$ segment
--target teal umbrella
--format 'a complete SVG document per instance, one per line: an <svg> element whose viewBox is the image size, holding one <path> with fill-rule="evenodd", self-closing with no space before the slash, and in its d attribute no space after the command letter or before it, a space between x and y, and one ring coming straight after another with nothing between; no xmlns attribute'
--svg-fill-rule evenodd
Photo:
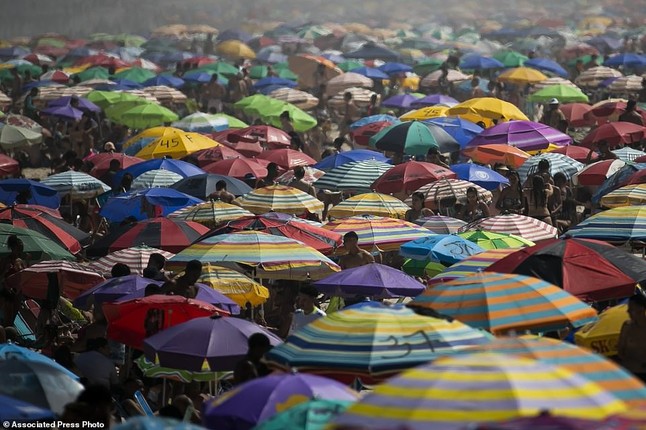
<svg viewBox="0 0 646 430"><path fill-rule="evenodd" d="M10 224L0 223L0 256L5 256L10 254L7 244L8 238L12 235L16 235L23 243L23 250L25 254L29 255L31 263L44 260L61 260L76 261L75 257L52 240L41 234L32 230L16 227Z"/></svg>
<svg viewBox="0 0 646 430"><path fill-rule="evenodd" d="M254 430L323 430L329 421L345 411L352 403L348 401L326 400L311 400L299 404L275 415L254 428Z"/></svg>
<svg viewBox="0 0 646 430"><path fill-rule="evenodd" d="M505 67L519 67L523 65L525 61L526 61L530 58L516 51L505 50L497 52L493 57L499 61L504 64Z"/></svg>
<svg viewBox="0 0 646 430"><path fill-rule="evenodd" d="M142 83L156 76L156 74L150 70L138 67L132 67L119 72L115 73L114 78L120 79L124 79L139 83Z"/></svg>

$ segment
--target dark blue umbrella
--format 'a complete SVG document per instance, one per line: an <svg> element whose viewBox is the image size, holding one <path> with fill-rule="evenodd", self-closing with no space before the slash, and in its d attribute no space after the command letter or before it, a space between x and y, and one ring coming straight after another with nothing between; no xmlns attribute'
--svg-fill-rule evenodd
<svg viewBox="0 0 646 430"><path fill-rule="evenodd" d="M602 88L606 88L612 84L615 80L619 79L619 77L611 77L604 80L599 83L598 87Z"/></svg>
<svg viewBox="0 0 646 430"><path fill-rule="evenodd" d="M293 88L297 86L297 83L291 80L278 77L272 77L266 77L259 80L253 85L253 89L259 89L264 87L273 86L277 86Z"/></svg>
<svg viewBox="0 0 646 430"><path fill-rule="evenodd" d="M160 281L156 281L137 275L129 275L109 279L84 292L73 301L74 306L79 309L88 310L92 302L99 306L105 302L113 302L136 291L144 291L147 285L152 284L160 286L164 283Z"/></svg>
<svg viewBox="0 0 646 430"><path fill-rule="evenodd" d="M350 125L349 128L353 130L372 123L377 122L387 121L393 123L397 123L402 122L396 117L391 115L383 114L376 114L378 115L373 115L361 118Z"/></svg>
<svg viewBox="0 0 646 430"><path fill-rule="evenodd" d="M290 88L282 85L270 85L257 89L257 92L264 95L268 95L274 91L285 88Z"/></svg>
<svg viewBox="0 0 646 430"><path fill-rule="evenodd" d="M389 75L409 72L414 69L410 66L405 64L394 62L386 63L379 67L379 70Z"/></svg>
<svg viewBox="0 0 646 430"><path fill-rule="evenodd" d="M221 180L225 181L227 185L227 191L237 196L243 195L253 190L247 184L240 180L235 178L223 175L205 173L189 177L175 183L170 188L201 199L205 199L210 195L216 191L216 184Z"/></svg>
<svg viewBox="0 0 646 430"><path fill-rule="evenodd" d="M643 169L646 169L646 163L639 163L627 162L625 166L624 166L612 175L606 179L593 195L592 200L593 203L599 203L602 197L612 191L626 184L631 176L636 172Z"/></svg>
<svg viewBox="0 0 646 430"><path fill-rule="evenodd" d="M347 163L374 159L374 160L388 163L392 161L379 152L365 149L359 149L339 153L326 157L313 166L316 169L327 171Z"/></svg>
<svg viewBox="0 0 646 430"><path fill-rule="evenodd" d="M476 124L464 119L456 117L439 117L423 121L423 122L433 124L441 127L458 142L461 148L464 148L468 142L481 133L484 129Z"/></svg>
<svg viewBox="0 0 646 430"><path fill-rule="evenodd" d="M55 419L55 414L51 411L11 397L0 395L0 420L7 422L24 422L47 421Z"/></svg>
<svg viewBox="0 0 646 430"><path fill-rule="evenodd" d="M597 48L602 52L611 52L617 50L623 46L623 41L620 39L614 38L607 36L596 36L584 41L586 43Z"/></svg>
<svg viewBox="0 0 646 430"><path fill-rule="evenodd" d="M253 36L246 32L238 29L233 28L229 29L220 32L217 38L217 41L220 42L228 40L239 40L245 43L253 38Z"/></svg>
<svg viewBox="0 0 646 430"><path fill-rule="evenodd" d="M26 92L32 88L36 88L53 86L57 86L62 87L62 85L61 84L54 81L48 80L44 80L46 81L36 81L25 84L21 89L22 93Z"/></svg>
<svg viewBox="0 0 646 430"><path fill-rule="evenodd" d="M525 61L523 65L527 67L533 68L538 70L543 71L549 72L563 77L568 77L568 72L560 64L550 59L544 58L534 58Z"/></svg>
<svg viewBox="0 0 646 430"><path fill-rule="evenodd" d="M144 173L150 170L163 169L179 174L185 178L206 173L205 171L194 165L184 161L167 158L161 159L153 159L138 163L120 171L115 176L114 183L116 184L120 183L125 173L130 173L135 178Z"/></svg>
<svg viewBox="0 0 646 430"><path fill-rule="evenodd" d="M400 60L400 55L393 51L384 47L379 46L372 42L366 42L362 47L355 51L344 54L344 57L348 58L371 59L380 59L386 61L391 61L395 62Z"/></svg>
<svg viewBox="0 0 646 430"><path fill-rule="evenodd" d="M60 198L57 191L52 188L35 181L24 179L6 179L0 181L0 202L8 205L12 205L16 203L16 199L21 192L30 191L27 200L27 204L34 205L39 205L55 209L59 208L60 204Z"/></svg>
<svg viewBox="0 0 646 430"><path fill-rule="evenodd" d="M142 83L144 87L155 86L166 86L174 88L179 88L185 84L184 80L181 79L174 76L164 75L159 75L149 79Z"/></svg>
<svg viewBox="0 0 646 430"><path fill-rule="evenodd" d="M613 67L617 67L621 66L625 67L634 68L644 66L646 66L646 56L632 53L621 53L611 57L603 63L604 66Z"/></svg>
<svg viewBox="0 0 646 430"><path fill-rule="evenodd" d="M385 107L401 109L407 109L411 107L413 102L417 101L420 98L407 94L400 94L390 97L382 102L381 105Z"/></svg>
<svg viewBox="0 0 646 430"><path fill-rule="evenodd" d="M137 82L126 79L112 79L113 82L115 82L116 86L109 87L106 89L115 91L117 86L122 88L126 88L130 90L143 88L143 85Z"/></svg>
<svg viewBox="0 0 646 430"><path fill-rule="evenodd" d="M232 300L222 293L206 285L197 283L199 284L195 284L197 291L195 299L211 304L219 308L227 311L234 315L240 314L240 306ZM121 296L115 302L124 302L145 297L145 285L143 288L139 288Z"/></svg>
<svg viewBox="0 0 646 430"><path fill-rule="evenodd" d="M133 217L138 220L151 218L145 208L159 208L162 216L166 216L175 211L204 201L170 188L147 188L142 190L133 191L115 196L109 199L101 209L100 215L111 222L119 222L129 217Z"/></svg>
<svg viewBox="0 0 646 430"><path fill-rule="evenodd" d="M43 115L56 117L65 120L73 121L77 121L81 119L84 112L69 105L65 106L55 106L51 107L41 110L41 114Z"/></svg>
<svg viewBox="0 0 646 430"><path fill-rule="evenodd" d="M462 60L460 63L460 68L466 70L480 70L500 68L505 68L504 64L497 60L493 58L481 56L476 54L471 54L462 58Z"/></svg>
<svg viewBox="0 0 646 430"><path fill-rule="evenodd" d="M419 99L418 99L411 103L411 107L416 108L422 108L422 107L438 105L438 104L445 105L450 107L455 105L459 103L457 100L449 96L440 94L431 94Z"/></svg>
<svg viewBox="0 0 646 430"><path fill-rule="evenodd" d="M190 59L195 55L193 53L187 52L177 51L173 51L175 52L170 52L166 53L159 57L158 62L160 63L167 64L181 62Z"/></svg>
<svg viewBox="0 0 646 430"><path fill-rule="evenodd" d="M457 174L458 179L469 181L488 190L496 189L500 184L508 185L509 183L508 179L491 169L472 163L463 163L461 164L455 164L450 166L450 169Z"/></svg>
<svg viewBox="0 0 646 430"><path fill-rule="evenodd" d="M12 46L14 47L0 48L0 57L3 58L8 58L21 57L29 54L30 52L29 50L20 46Z"/></svg>
<svg viewBox="0 0 646 430"><path fill-rule="evenodd" d="M78 101L78 105L77 109L82 111L97 112L101 112L101 108L96 105L87 99L80 97L75 97ZM53 100L48 103L48 107L57 107L70 106L73 98L72 96L66 96Z"/></svg>
<svg viewBox="0 0 646 430"><path fill-rule="evenodd" d="M388 79L389 77L387 74L376 68L364 66L362 67L355 68L349 71L351 72L359 74L367 77L371 79Z"/></svg>

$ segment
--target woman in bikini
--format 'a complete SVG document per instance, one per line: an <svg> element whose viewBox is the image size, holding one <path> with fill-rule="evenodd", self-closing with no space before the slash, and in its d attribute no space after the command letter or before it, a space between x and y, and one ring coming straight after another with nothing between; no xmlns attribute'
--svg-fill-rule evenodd
<svg viewBox="0 0 646 430"><path fill-rule="evenodd" d="M525 207L526 215L535 218L548 224L552 225L551 213L548 206L549 200L553 193L552 185L545 182L542 175L534 175L532 178L532 187L526 190L525 194Z"/></svg>

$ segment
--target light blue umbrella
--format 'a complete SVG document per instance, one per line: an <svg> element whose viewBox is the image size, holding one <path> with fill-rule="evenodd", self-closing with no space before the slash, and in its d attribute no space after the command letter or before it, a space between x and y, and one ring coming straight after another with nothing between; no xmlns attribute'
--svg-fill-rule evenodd
<svg viewBox="0 0 646 430"><path fill-rule="evenodd" d="M48 421L55 419L55 414L51 411L4 395L0 395L0 419L4 422L23 422Z"/></svg>
<svg viewBox="0 0 646 430"><path fill-rule="evenodd" d="M419 260L427 260L439 262L446 265L452 265L468 257L484 251L484 249L470 241L456 235L433 235L408 242L402 245L400 249L400 255L404 257Z"/></svg>
<svg viewBox="0 0 646 430"><path fill-rule="evenodd" d="M141 416L130 418L122 424L112 427L112 430L204 430L204 427L195 425L185 422L169 418L156 416Z"/></svg>
<svg viewBox="0 0 646 430"><path fill-rule="evenodd" d="M458 179L469 181L488 190L493 190L502 184L507 186L509 183L508 179L493 170L486 167L471 163L463 163L461 164L455 164L450 166L450 169L457 174Z"/></svg>
<svg viewBox="0 0 646 430"><path fill-rule="evenodd" d="M371 79L388 79L389 77L387 74L378 69L364 66L365 67L360 67L350 70L350 72L357 73L367 77Z"/></svg>
<svg viewBox="0 0 646 430"><path fill-rule="evenodd" d="M77 381L79 377L56 362L48 357L32 350L9 343L4 344L0 344L0 361L12 360L12 359L43 363L44 363L66 374Z"/></svg>
<svg viewBox="0 0 646 430"><path fill-rule="evenodd" d="M472 139L480 134L484 129L478 125L470 121L457 117L439 117L435 118L431 118L422 122L433 124L441 127L458 142L461 148L464 148Z"/></svg>
<svg viewBox="0 0 646 430"><path fill-rule="evenodd" d="M630 148L626 146L620 149L611 151L613 153L621 160L626 162L633 161L637 158L644 156L646 152Z"/></svg>
<svg viewBox="0 0 646 430"><path fill-rule="evenodd" d="M387 121L393 123L397 123L402 122L396 117L391 115L383 114L376 114L378 115L373 115L362 118L356 121L349 126L350 130L354 130L361 127L372 123L377 122Z"/></svg>

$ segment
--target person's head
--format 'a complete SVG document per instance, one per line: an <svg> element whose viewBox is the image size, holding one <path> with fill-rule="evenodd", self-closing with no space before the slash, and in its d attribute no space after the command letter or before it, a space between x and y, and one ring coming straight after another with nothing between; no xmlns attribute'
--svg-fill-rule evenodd
<svg viewBox="0 0 646 430"><path fill-rule="evenodd" d="M211 83L215 83L218 82L219 76L217 73L215 73L211 76L210 81Z"/></svg>
<svg viewBox="0 0 646 430"><path fill-rule="evenodd" d="M145 386L141 379L133 377L129 377L123 384L124 392L126 398L133 398L135 393L135 392L139 391L143 393L145 389Z"/></svg>
<svg viewBox="0 0 646 430"><path fill-rule="evenodd" d="M216 191L226 191L227 189L227 184L225 180L218 180L216 184Z"/></svg>
<svg viewBox="0 0 646 430"><path fill-rule="evenodd" d="M480 83L480 79L477 77L473 77L471 81L471 87L474 88L478 87Z"/></svg>
<svg viewBox="0 0 646 430"><path fill-rule="evenodd" d="M288 111L285 111L280 114L279 118L281 121L282 122L290 122L291 120L290 115Z"/></svg>
<svg viewBox="0 0 646 430"><path fill-rule="evenodd" d="M470 203L476 203L478 200L478 190L474 187L468 187L466 191L467 202Z"/></svg>
<svg viewBox="0 0 646 430"><path fill-rule="evenodd" d="M289 133L290 137L290 149L297 151L301 151L303 147L303 144L301 139L297 132L291 132Z"/></svg>
<svg viewBox="0 0 646 430"><path fill-rule="evenodd" d="M131 270L130 270L129 266L123 263L115 263L111 269L111 277L114 278L118 277L127 276L131 274Z"/></svg>
<svg viewBox="0 0 646 430"><path fill-rule="evenodd" d="M87 341L87 351L96 351L108 356L110 352L107 339L102 337L97 338L89 339Z"/></svg>
<svg viewBox="0 0 646 430"><path fill-rule="evenodd" d="M641 294L635 294L629 298L627 311L630 319L632 322L644 324L646 321L646 297Z"/></svg>
<svg viewBox="0 0 646 430"><path fill-rule="evenodd" d="M520 185L520 178L518 172L514 170L509 170L506 175L506 176L510 183L510 186L516 186Z"/></svg>
<svg viewBox="0 0 646 430"><path fill-rule="evenodd" d="M185 273L184 277L188 280L190 284L194 284L198 281L202 274L202 263L198 260L191 260L186 264Z"/></svg>
<svg viewBox="0 0 646 430"><path fill-rule="evenodd" d="M333 140L333 145L338 151L346 141L344 137L338 137Z"/></svg>
<svg viewBox="0 0 646 430"><path fill-rule="evenodd" d="M558 172L554 175L553 179L556 186L560 187L564 186L567 182L567 178L563 172Z"/></svg>
<svg viewBox="0 0 646 430"><path fill-rule="evenodd" d="M121 183L119 188L121 188L127 191L129 191L131 188L133 180L133 175L130 173L125 173L122 178Z"/></svg>
<svg viewBox="0 0 646 430"><path fill-rule="evenodd" d="M311 312L314 308L316 304L316 299L319 294L315 287L311 285L306 285L300 288L299 293L296 300L296 307L308 313Z"/></svg>
<svg viewBox="0 0 646 430"><path fill-rule="evenodd" d="M13 234L8 237L7 242L7 246L13 255L14 254L19 254L23 252L23 248L24 246L22 240L15 235Z"/></svg>
<svg viewBox="0 0 646 430"><path fill-rule="evenodd" d="M267 165L268 176L272 177L276 177L278 174L278 166L276 163L272 162Z"/></svg>
<svg viewBox="0 0 646 430"><path fill-rule="evenodd" d="M105 152L115 152L116 150L116 148L113 142L106 142L103 148Z"/></svg>
<svg viewBox="0 0 646 430"><path fill-rule="evenodd" d="M147 267L152 268L154 268L158 270L162 270L164 267L166 262L166 258L162 254L158 253L152 253L149 258L147 265Z"/></svg>
<svg viewBox="0 0 646 430"><path fill-rule="evenodd" d="M161 294L161 290L160 286L154 283L150 283L145 287L144 292L144 296L146 297L154 295Z"/></svg>
<svg viewBox="0 0 646 430"><path fill-rule="evenodd" d="M552 98L550 101L548 106L549 110L554 110L558 108L560 104L559 100L556 98Z"/></svg>
<svg viewBox="0 0 646 430"><path fill-rule="evenodd" d="M193 407L194 407L193 401L186 395L178 395L173 399L172 404L174 406L179 410L183 417L185 415L188 408Z"/></svg>
<svg viewBox="0 0 646 430"><path fill-rule="evenodd" d="M4 328L7 343L8 342L16 343L20 338L20 335L15 327L10 326Z"/></svg>
<svg viewBox="0 0 646 430"><path fill-rule="evenodd" d="M116 172L120 170L121 168L121 164L120 160L116 159L112 159L110 162L109 167L109 171L114 172Z"/></svg>
<svg viewBox="0 0 646 430"><path fill-rule="evenodd" d="M374 93L373 93L370 98L370 104L372 105L376 105L378 100L378 95Z"/></svg>
<svg viewBox="0 0 646 430"><path fill-rule="evenodd" d="M425 200L425 196L423 192L414 192L411 197L412 199L413 209L417 210L421 210L424 206Z"/></svg>
<svg viewBox="0 0 646 430"><path fill-rule="evenodd" d="M17 196L16 197L16 203L21 204L28 204L28 203L32 196L31 189L27 188L19 192Z"/></svg>
<svg viewBox="0 0 646 430"><path fill-rule="evenodd" d="M636 110L637 105L637 101L633 99L632 99L628 101L626 107L626 112L631 112L635 110Z"/></svg>
<svg viewBox="0 0 646 430"><path fill-rule="evenodd" d="M270 339L263 333L253 333L248 339L248 355L257 360L261 359L271 348Z"/></svg>
<svg viewBox="0 0 646 430"><path fill-rule="evenodd" d="M343 244L345 248L349 251L354 251L358 250L358 242L359 238L356 232L352 231L348 231L350 232L345 233L343 237Z"/></svg>
<svg viewBox="0 0 646 430"><path fill-rule="evenodd" d="M540 175L533 175L532 178L532 188L534 191L538 190L543 191L545 187L545 182L544 178Z"/></svg>
<svg viewBox="0 0 646 430"><path fill-rule="evenodd" d="M346 93L345 91L343 98L344 96L344 101L348 102L352 100L353 97L351 92L347 91Z"/></svg>
<svg viewBox="0 0 646 430"><path fill-rule="evenodd" d="M294 178L297 180L301 180L304 178L305 174L305 170L303 166L297 166L293 168L294 174Z"/></svg>
<svg viewBox="0 0 646 430"><path fill-rule="evenodd" d="M36 87L32 87L30 91L30 96L35 97L38 95L39 91L40 90Z"/></svg>
<svg viewBox="0 0 646 430"><path fill-rule="evenodd" d="M603 140L599 141L597 146L600 153L603 154L607 154L609 151L609 146L607 141L606 140Z"/></svg>
<svg viewBox="0 0 646 430"><path fill-rule="evenodd" d="M550 169L550 164L549 160L545 159L541 159L538 164L537 168L539 173L549 173Z"/></svg>

